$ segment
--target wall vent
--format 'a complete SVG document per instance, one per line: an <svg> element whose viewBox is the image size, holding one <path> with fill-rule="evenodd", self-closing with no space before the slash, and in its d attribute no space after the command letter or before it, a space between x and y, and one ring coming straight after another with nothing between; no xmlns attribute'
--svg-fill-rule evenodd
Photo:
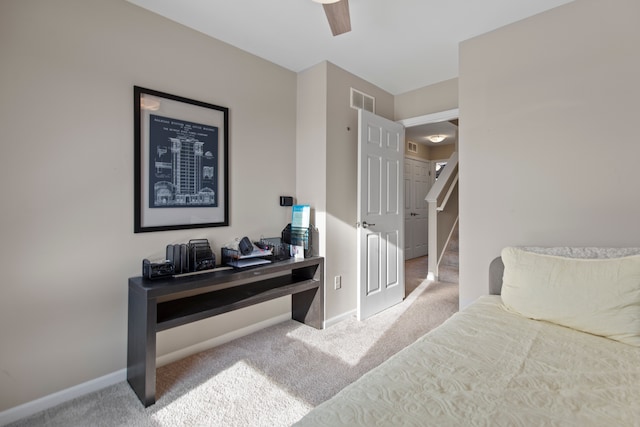
<svg viewBox="0 0 640 427"><path fill-rule="evenodd" d="M351 107L355 109L363 109L370 112L375 114L375 99L374 97L359 91L351 87L350 91Z"/></svg>
<svg viewBox="0 0 640 427"><path fill-rule="evenodd" d="M418 153L418 148L417 143L411 142L409 140L408 145L408 152L417 153Z"/></svg>

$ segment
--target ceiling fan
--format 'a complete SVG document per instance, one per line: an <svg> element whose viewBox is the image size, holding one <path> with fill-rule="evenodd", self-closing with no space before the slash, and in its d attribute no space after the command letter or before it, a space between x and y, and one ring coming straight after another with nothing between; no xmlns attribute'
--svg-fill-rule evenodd
<svg viewBox="0 0 640 427"><path fill-rule="evenodd" d="M333 35L336 36L351 31L351 27L348 0L312 0L318 3L322 3L326 15Z"/></svg>

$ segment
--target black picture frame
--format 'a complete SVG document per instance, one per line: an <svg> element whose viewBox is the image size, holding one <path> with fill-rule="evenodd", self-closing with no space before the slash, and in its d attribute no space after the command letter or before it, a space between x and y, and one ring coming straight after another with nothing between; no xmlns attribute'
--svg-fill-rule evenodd
<svg viewBox="0 0 640 427"><path fill-rule="evenodd" d="M140 87L134 86L134 233L226 226L229 226L229 139L228 130L229 112L228 108Z"/></svg>

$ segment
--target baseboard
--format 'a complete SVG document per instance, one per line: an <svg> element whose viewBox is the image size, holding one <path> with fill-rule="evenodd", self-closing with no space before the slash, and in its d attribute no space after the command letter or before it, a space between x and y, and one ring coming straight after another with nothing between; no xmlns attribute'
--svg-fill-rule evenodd
<svg viewBox="0 0 640 427"><path fill-rule="evenodd" d="M118 371L54 393L10 409L0 412L0 427L29 416L82 396L105 388L126 380L126 368Z"/></svg>
<svg viewBox="0 0 640 427"><path fill-rule="evenodd" d="M6 425L82 396L105 388L121 382L126 381L126 368L115 372L57 392L7 410L0 412L0 426ZM237 330L209 340L156 358L156 366L163 366L191 355L220 345L285 321L291 319L291 313L286 313Z"/></svg>
<svg viewBox="0 0 640 427"><path fill-rule="evenodd" d="M334 325L350 317L358 315L357 314L357 310L354 310L347 312L337 316L331 318L324 321L324 327L326 328Z"/></svg>

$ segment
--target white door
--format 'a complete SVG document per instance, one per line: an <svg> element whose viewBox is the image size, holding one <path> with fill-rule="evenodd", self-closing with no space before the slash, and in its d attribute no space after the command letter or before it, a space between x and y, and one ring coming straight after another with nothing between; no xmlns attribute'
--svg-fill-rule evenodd
<svg viewBox="0 0 640 427"><path fill-rule="evenodd" d="M426 255L428 252L428 206L425 198L431 186L431 162L414 159L405 159L405 169L404 173L405 179L405 207L404 211L405 221L405 260Z"/></svg>
<svg viewBox="0 0 640 427"><path fill-rule="evenodd" d="M362 320L402 301L405 292L404 279L404 194L402 190L404 174L404 126L363 110L359 110L358 181L358 199L357 203L358 241L357 249L359 266L358 271L358 319Z"/></svg>

